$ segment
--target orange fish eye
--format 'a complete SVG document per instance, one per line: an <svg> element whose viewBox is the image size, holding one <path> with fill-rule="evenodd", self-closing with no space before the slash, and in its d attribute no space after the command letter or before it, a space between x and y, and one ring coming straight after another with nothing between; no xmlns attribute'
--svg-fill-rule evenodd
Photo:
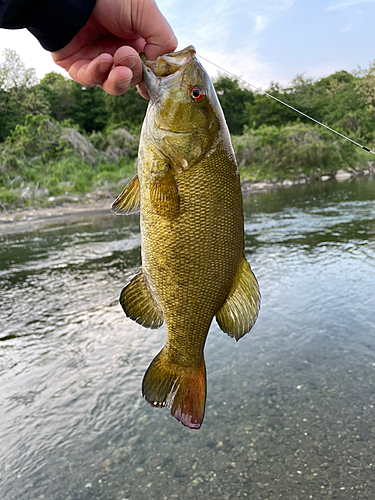
<svg viewBox="0 0 375 500"><path fill-rule="evenodd" d="M196 86L195 86L191 88L190 93L191 98L195 101L199 101L204 97L204 93L202 89L200 87Z"/></svg>

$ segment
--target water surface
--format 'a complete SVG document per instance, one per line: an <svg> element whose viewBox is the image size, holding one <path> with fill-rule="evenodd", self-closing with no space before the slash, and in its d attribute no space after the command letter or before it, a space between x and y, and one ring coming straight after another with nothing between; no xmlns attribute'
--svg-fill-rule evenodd
<svg viewBox="0 0 375 500"><path fill-rule="evenodd" d="M141 264L138 216L118 217L112 214L70 220L68 225L60 224L25 233L0 237L0 498L5 500L70 500L219 499L250 498L255 500L288 499L373 499L375 495L375 181L363 179L342 184L332 183L303 187L281 188L274 192L245 197L246 254L259 281L262 294L262 308L254 330L238 343L228 337L213 322L205 351L208 380L206 416L201 431L187 430L164 410L151 408L140 395L143 372L164 343L165 329L149 331L127 319L117 301L121 289Z"/></svg>

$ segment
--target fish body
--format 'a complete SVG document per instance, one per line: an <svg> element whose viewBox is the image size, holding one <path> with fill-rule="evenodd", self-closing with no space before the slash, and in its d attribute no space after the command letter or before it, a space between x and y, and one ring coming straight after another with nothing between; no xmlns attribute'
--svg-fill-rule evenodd
<svg viewBox="0 0 375 500"><path fill-rule="evenodd" d="M143 396L154 406L166 406L177 419L190 428L199 428L203 422L206 394L206 375L203 351L210 326L215 315L221 329L237 340L251 329L258 314L260 298L258 284L245 258L242 199L238 170L229 134L221 108L209 77L196 58L194 48L190 46L182 51L162 56L155 62L144 60L144 80L151 99L142 130L139 151L138 173L113 204L113 210L119 213L130 213L140 208L142 268L121 293L120 302L127 315L144 326L158 328L165 321L167 334L165 346L152 362L143 379Z"/></svg>

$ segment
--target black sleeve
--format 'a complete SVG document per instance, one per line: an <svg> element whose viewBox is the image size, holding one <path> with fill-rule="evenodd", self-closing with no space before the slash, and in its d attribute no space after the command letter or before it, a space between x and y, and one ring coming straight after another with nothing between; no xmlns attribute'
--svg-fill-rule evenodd
<svg viewBox="0 0 375 500"><path fill-rule="evenodd" d="M96 0L0 0L0 28L17 29L26 28L38 39L40 43L46 50L53 51L59 50L69 43L83 26L85 25L95 5Z"/></svg>

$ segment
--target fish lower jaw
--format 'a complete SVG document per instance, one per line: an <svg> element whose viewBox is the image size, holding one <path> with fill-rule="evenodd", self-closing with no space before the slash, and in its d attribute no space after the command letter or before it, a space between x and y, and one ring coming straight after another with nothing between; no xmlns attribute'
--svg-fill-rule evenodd
<svg viewBox="0 0 375 500"><path fill-rule="evenodd" d="M159 130L163 132L165 132L172 135L189 135L194 133L197 132L197 129L195 129L188 131L178 131L170 129L163 127L158 127Z"/></svg>

